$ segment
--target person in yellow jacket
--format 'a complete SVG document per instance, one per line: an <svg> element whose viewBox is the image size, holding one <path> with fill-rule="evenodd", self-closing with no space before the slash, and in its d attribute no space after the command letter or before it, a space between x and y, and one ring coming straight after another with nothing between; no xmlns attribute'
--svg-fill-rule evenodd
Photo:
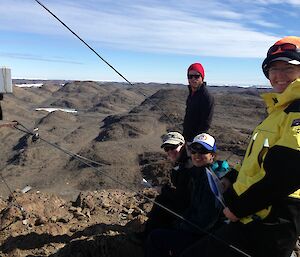
<svg viewBox="0 0 300 257"><path fill-rule="evenodd" d="M209 236L198 242L183 253L182 257L192 256L211 257L232 257L236 256L269 257L290 257L297 239L300 234L300 98L300 37L289 36L281 39L269 48L267 55L262 65L263 71L273 88L273 92L262 95L267 106L268 116L254 131L237 177L232 186L224 194L225 202L227 206L223 212L230 222L214 233L221 241ZM237 251L234 246L243 252Z"/></svg>

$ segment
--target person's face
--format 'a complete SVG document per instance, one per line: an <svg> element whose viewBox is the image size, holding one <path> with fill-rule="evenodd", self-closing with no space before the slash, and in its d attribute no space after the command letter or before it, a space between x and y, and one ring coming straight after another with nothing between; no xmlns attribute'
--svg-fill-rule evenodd
<svg viewBox="0 0 300 257"><path fill-rule="evenodd" d="M199 167L205 166L213 163L215 154L210 152L196 152L192 150L191 149L191 154L192 162L194 166Z"/></svg>
<svg viewBox="0 0 300 257"><path fill-rule="evenodd" d="M300 78L300 65L296 65L290 64L284 61L276 61L272 63L271 64L269 70L269 79L274 91L277 93L282 93L288 86L291 83L298 78Z"/></svg>
<svg viewBox="0 0 300 257"><path fill-rule="evenodd" d="M188 81L191 88L192 92L195 92L201 85L202 87L203 82L203 78L202 78L200 73L199 72L194 70L190 70L188 73Z"/></svg>
<svg viewBox="0 0 300 257"><path fill-rule="evenodd" d="M164 147L164 151L167 153L168 159L172 162L176 162L179 158L181 154L180 151L183 146L184 145L167 145Z"/></svg>

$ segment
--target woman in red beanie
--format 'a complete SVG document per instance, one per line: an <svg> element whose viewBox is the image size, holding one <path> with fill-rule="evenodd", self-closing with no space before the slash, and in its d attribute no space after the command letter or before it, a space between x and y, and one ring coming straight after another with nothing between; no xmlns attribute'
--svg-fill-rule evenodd
<svg viewBox="0 0 300 257"><path fill-rule="evenodd" d="M289 36L281 39L269 48L267 55L262 65L263 72L270 82L274 91L262 95L267 107L268 117L256 127L236 179L233 184L223 195L227 206L223 211L225 215L231 222L222 226L215 234L216 238L208 236L185 251L180 257L240 257L244 256L261 257L290 257L300 232L300 37ZM243 251L239 252L231 246Z"/></svg>
<svg viewBox="0 0 300 257"><path fill-rule="evenodd" d="M190 142L192 142L194 137L200 133L207 132L210 126L212 120L214 105L214 99L209 93L206 87L206 83L204 81L205 74L203 66L199 63L195 63L190 65L187 71L187 75L189 84L189 93L188 97L186 101L186 110L183 125L183 134L188 146Z"/></svg>

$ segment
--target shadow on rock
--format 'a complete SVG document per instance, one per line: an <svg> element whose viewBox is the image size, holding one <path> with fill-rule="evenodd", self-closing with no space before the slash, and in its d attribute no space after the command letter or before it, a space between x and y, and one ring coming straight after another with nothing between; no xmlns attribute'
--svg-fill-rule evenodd
<svg viewBox="0 0 300 257"><path fill-rule="evenodd" d="M131 229L127 226L100 224L96 224L76 232L71 236L66 234L64 235L56 235L56 236L46 233L42 234L32 233L25 235L21 235L14 237L9 237L0 247L0 251L7 254L13 252L17 249L22 250L28 250L41 248L47 245L57 243L64 244L64 247L59 250L55 253L47 256L58 257L65 257L69 256L84 257L97 257L101 256L110 257L108 256L119 257L124 256L139 257L143 256L143 247L129 240L128 233L130 234Z"/></svg>
<svg viewBox="0 0 300 257"><path fill-rule="evenodd" d="M104 235L95 236L91 238L79 239L73 240L63 248L56 253L49 256L54 257L65 257L69 256L84 257L97 257L101 256L110 257L119 257L123 256L138 257L143 257L143 248L128 240L127 234L120 234L116 235L108 234Z"/></svg>

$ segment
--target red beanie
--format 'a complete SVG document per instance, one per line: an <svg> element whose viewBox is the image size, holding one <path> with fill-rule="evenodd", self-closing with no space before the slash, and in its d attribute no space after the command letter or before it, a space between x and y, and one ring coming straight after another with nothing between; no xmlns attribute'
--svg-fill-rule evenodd
<svg viewBox="0 0 300 257"><path fill-rule="evenodd" d="M194 70L200 73L202 77L203 81L204 80L205 74L203 66L199 63L194 63L190 65L188 69L187 73L189 73L189 71Z"/></svg>

